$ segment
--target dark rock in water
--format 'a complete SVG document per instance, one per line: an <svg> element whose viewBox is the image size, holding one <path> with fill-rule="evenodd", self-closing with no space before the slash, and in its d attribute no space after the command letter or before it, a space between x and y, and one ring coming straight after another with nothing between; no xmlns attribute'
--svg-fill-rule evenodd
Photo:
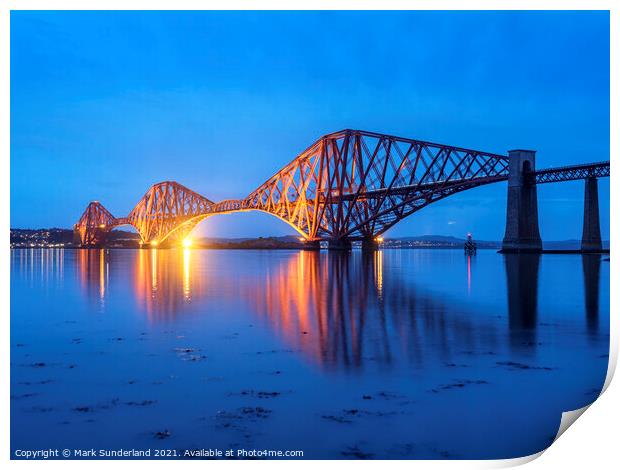
<svg viewBox="0 0 620 470"><path fill-rule="evenodd" d="M27 411L43 413L45 413L53 411L53 409L52 407L48 407L35 405L35 406L30 407Z"/></svg>
<svg viewBox="0 0 620 470"><path fill-rule="evenodd" d="M404 456L410 456L414 454L416 449L416 445L412 443L407 443L403 444L397 444L390 450L390 454L406 457Z"/></svg>
<svg viewBox="0 0 620 470"><path fill-rule="evenodd" d="M367 400L373 399L372 398L372 396L368 395L364 395L363 394L362 399Z"/></svg>
<svg viewBox="0 0 620 470"><path fill-rule="evenodd" d="M488 382L484 380L461 380L453 383L447 384L443 384L436 388L429 390L435 394L442 390L460 389L465 387L469 385L481 385L488 384Z"/></svg>
<svg viewBox="0 0 620 470"><path fill-rule="evenodd" d="M346 424L352 423L352 421L351 420L341 416L331 415L322 415L321 417L324 419L332 421L339 423Z"/></svg>
<svg viewBox="0 0 620 470"><path fill-rule="evenodd" d="M407 396L400 394L386 391L382 391L376 394L376 396L383 399L389 400L398 399L403 399Z"/></svg>
<svg viewBox="0 0 620 470"><path fill-rule="evenodd" d="M266 409L262 407L243 407L238 410L244 415L247 415L252 417L259 418L263 419L268 417L271 412L271 410Z"/></svg>
<svg viewBox="0 0 620 470"><path fill-rule="evenodd" d="M465 368L470 367L466 364L462 364L450 363L445 363L446 367L457 368Z"/></svg>
<svg viewBox="0 0 620 470"><path fill-rule="evenodd" d="M43 380L35 382L26 381L18 382L19 385L31 386L32 385L44 385L50 383L54 382L53 381L52 379L46 379L44 380Z"/></svg>
<svg viewBox="0 0 620 470"><path fill-rule="evenodd" d="M346 457L353 457L359 459L369 459L374 457L373 453L364 452L357 447L358 446L352 446L354 447L350 447L346 450L341 452L341 456L342 455Z"/></svg>
<svg viewBox="0 0 620 470"><path fill-rule="evenodd" d="M78 406L73 408L74 411L85 413L94 411L93 407L89 406Z"/></svg>
<svg viewBox="0 0 620 470"><path fill-rule="evenodd" d="M513 370L517 369L520 370L543 370L550 371L554 369L550 367L536 366L532 366L525 364L515 362L511 361L500 361L495 364L506 367Z"/></svg>
<svg viewBox="0 0 620 470"><path fill-rule="evenodd" d="M77 406L73 408L74 411L84 413L93 412L99 409L109 409L117 406L120 402L120 398L114 398L107 402L101 403L95 406L91 405L83 405Z"/></svg>
<svg viewBox="0 0 620 470"><path fill-rule="evenodd" d="M273 349L274 350L262 351L258 351L254 354L259 355L268 354L287 353L293 353L296 351L289 349L283 349L279 350Z"/></svg>
<svg viewBox="0 0 620 470"><path fill-rule="evenodd" d="M133 401L131 401L125 402L126 405L131 406L140 406L138 407L148 406L156 403L156 401L154 400L145 400L141 401L137 401L139 402Z"/></svg>
<svg viewBox="0 0 620 470"><path fill-rule="evenodd" d="M199 361L207 358L207 355L195 354L194 353L200 350L188 347L183 347L181 348L173 348L179 358L186 361Z"/></svg>
<svg viewBox="0 0 620 470"><path fill-rule="evenodd" d="M38 368L45 367L47 364L43 362L36 362L31 364L31 367Z"/></svg>
<svg viewBox="0 0 620 470"><path fill-rule="evenodd" d="M154 432L154 438L162 440L170 437L171 436L171 432L170 431L166 429L166 430Z"/></svg>
<svg viewBox="0 0 620 470"><path fill-rule="evenodd" d="M264 391L246 390L242 390L239 394L243 396L250 396L264 399L273 398L277 397L281 395L281 392L273 391L274 392Z"/></svg>
<svg viewBox="0 0 620 470"><path fill-rule="evenodd" d="M27 398L33 397L39 395L36 393L24 393L26 394L16 395L11 395L10 398L12 400Z"/></svg>
<svg viewBox="0 0 620 470"><path fill-rule="evenodd" d="M223 410L218 411L215 417L218 423L217 426L221 428L242 430L246 429L240 424L244 422L256 422L259 420L267 419L272 411L262 407L251 407L242 407L232 412Z"/></svg>

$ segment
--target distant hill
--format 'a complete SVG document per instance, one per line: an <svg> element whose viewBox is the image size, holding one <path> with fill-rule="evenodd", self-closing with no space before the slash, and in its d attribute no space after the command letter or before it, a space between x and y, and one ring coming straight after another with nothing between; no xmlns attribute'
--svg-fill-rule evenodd
<svg viewBox="0 0 620 470"><path fill-rule="evenodd" d="M543 241L543 245L544 249L557 250L567 250L580 249L581 244L581 240L571 239L570 240L558 241ZM610 249L610 240L603 240L603 249Z"/></svg>
<svg viewBox="0 0 620 470"><path fill-rule="evenodd" d="M415 245L422 247L462 247L466 239L451 236L433 235L423 235L417 236L393 238L386 238L384 243L389 245L401 243ZM580 249L581 240L573 239L568 240L552 241L543 241L543 249L562 250ZM479 248L490 248L500 249L502 241L474 240ZM603 248L608 250L610 244L609 240L603 240Z"/></svg>
<svg viewBox="0 0 620 470"><path fill-rule="evenodd" d="M47 229L10 229L10 245L12 248L45 247L64 246L69 247L73 247L73 230L69 229L55 228ZM137 233L121 230L113 230L109 235L108 239L111 246L117 246L121 247L136 246L140 237Z"/></svg>
<svg viewBox="0 0 620 470"><path fill-rule="evenodd" d="M416 236L392 238L386 238L384 241L384 246L390 248L462 248L465 242L465 238L459 238L451 236L433 235L423 235L421 236ZM475 240L478 248L485 249L499 249L501 246L501 242L497 241Z"/></svg>
<svg viewBox="0 0 620 470"><path fill-rule="evenodd" d="M230 249L296 249L302 246L298 235L288 235L254 238L203 237L194 239L194 247ZM10 243L12 248L43 247L64 246L73 247L73 230L60 228L43 228L41 229L10 229ZM438 235L422 235L418 236L387 238L383 242L385 248L462 248L466 238ZM137 233L124 230L113 230L108 237L108 247L137 248L140 237ZM560 241L543 241L544 249L561 250L580 249L580 240L571 239ZM475 240L479 249L499 249L502 241ZM608 240L603 242L603 247L608 250L610 244Z"/></svg>

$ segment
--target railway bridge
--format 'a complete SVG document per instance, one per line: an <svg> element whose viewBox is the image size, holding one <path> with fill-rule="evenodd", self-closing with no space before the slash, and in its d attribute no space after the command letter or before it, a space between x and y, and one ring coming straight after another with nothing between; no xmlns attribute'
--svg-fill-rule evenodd
<svg viewBox="0 0 620 470"><path fill-rule="evenodd" d="M536 152L532 150L512 150L504 155L359 130L343 130L322 137L243 199L226 200L215 202L174 181L165 181L152 186L126 217L115 217L98 201L91 201L74 227L76 238L82 247L101 246L112 228L129 224L138 231L144 248L180 244L203 219L219 214L255 210L268 213L283 220L299 233L307 248L318 249L321 241L327 241L331 250L349 250L353 241L361 241L363 249L376 249L378 237L399 221L433 203L457 193L484 185L508 180L506 228L502 249L506 252L535 252L543 249L538 224L537 185L580 179L585 180L585 193L582 250L599 252L602 248L599 219L597 178L610 176L610 161L536 170Z"/></svg>

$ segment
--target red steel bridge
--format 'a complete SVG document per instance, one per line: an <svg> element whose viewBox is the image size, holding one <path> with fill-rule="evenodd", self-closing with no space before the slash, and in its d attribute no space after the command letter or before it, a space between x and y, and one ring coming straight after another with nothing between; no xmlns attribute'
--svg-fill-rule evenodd
<svg viewBox="0 0 620 470"><path fill-rule="evenodd" d="M361 240L363 247L372 247L377 237L404 218L434 202L468 189L502 181L509 180L507 227L504 243L507 250L537 249L538 227L535 189L537 184L582 179L595 182L590 199L596 195L596 178L610 176L610 163L604 162L535 171L535 151L516 150L504 155L357 130L342 130L322 137L243 199L214 202L176 182L167 181L153 185L126 217L114 217L98 200L89 204L74 228L82 247L97 246L104 244L107 232L120 225L131 225L139 232L143 246L173 245L185 239L201 220L217 214L254 210L262 211L278 217L296 230L309 247L319 247L319 241L328 241L331 249L349 249L352 241ZM596 198L596 222L598 226L598 203Z"/></svg>

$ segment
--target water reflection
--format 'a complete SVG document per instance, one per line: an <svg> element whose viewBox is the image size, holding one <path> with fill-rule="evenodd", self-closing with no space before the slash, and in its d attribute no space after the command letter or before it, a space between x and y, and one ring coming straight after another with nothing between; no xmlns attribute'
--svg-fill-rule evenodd
<svg viewBox="0 0 620 470"><path fill-rule="evenodd" d="M467 291L468 295L471 295L472 287L472 269L475 265L475 263L476 257L471 255L472 254L466 254L467 264Z"/></svg>
<svg viewBox="0 0 620 470"><path fill-rule="evenodd" d="M110 250L100 249L98 250L77 250L75 267L82 291L93 297L97 298L102 306L105 300L109 283L110 259Z"/></svg>
<svg viewBox="0 0 620 470"><path fill-rule="evenodd" d="M518 349L528 349L536 345L536 331L538 312L538 283L541 254L505 254L504 259L508 296L508 305L509 325L512 333L511 338L511 345Z"/></svg>
<svg viewBox="0 0 620 470"><path fill-rule="evenodd" d="M172 321L193 303L200 305L200 311L219 310L221 306L241 302L244 309L258 318L291 349L300 351L311 361L323 367L353 369L369 365L381 366L385 370L397 360L420 365L429 359L452 362L455 354L480 348L493 348L497 343L496 334L501 325L476 317L473 312L451 309L443 300L420 288L410 278L407 282L395 271L386 272L384 266L384 252L344 254L333 254L305 251L291 252L282 257L267 253L255 268L223 273L220 264L225 256L214 255L211 251L180 250L137 250L132 253L130 266L118 264L117 277L131 277L132 292L140 312L145 312L150 321ZM109 291L108 278L111 261L128 253L100 250L78 250L76 264L82 290L102 304Z"/></svg>
<svg viewBox="0 0 620 470"><path fill-rule="evenodd" d="M582 264L584 279L585 297L586 317L588 329L590 333L598 333L599 327L599 308L600 286L600 278L601 254L588 254L582 256Z"/></svg>
<svg viewBox="0 0 620 470"><path fill-rule="evenodd" d="M194 305L202 313L232 305L231 311L249 312L291 349L300 351L312 362L326 368L358 369L376 364L386 371L396 362L403 361L417 366L432 360L451 363L459 353L478 350L489 351L504 343L507 328L510 349L536 353L537 338L540 255L503 255L507 290L507 316L500 312L494 317L479 315L457 299L445 299L420 286L414 276L401 274L394 257L390 258L390 269L385 269L385 252L341 254L305 251L241 256L229 267L231 257L225 252L182 250L70 250L75 259L75 272L81 291L103 308L111 293L133 297L138 313L144 313L151 322L172 321ZM45 282L49 277L63 279L65 250L19 250L12 253L12 260L31 280L38 276ZM587 324L590 332L598 333L599 317L600 255L582 256ZM471 296L475 257L468 256L465 260L467 294ZM254 260L251 266L243 264L249 259ZM110 285L111 276L116 284Z"/></svg>
<svg viewBox="0 0 620 470"><path fill-rule="evenodd" d="M153 441L155 433L169 428L178 448L193 448L202 441L223 448L235 442L250 448L272 448L274 444L296 449L311 449L311 459L350 456L352 447L380 458L441 457L487 458L514 457L539 452L556 432L561 411L585 406L597 396L607 371L609 286L608 267L599 257L555 256L500 256L487 250L467 259L460 250L387 250L370 254L335 255L324 252L207 250L12 250L11 254L11 423L15 448L91 448L94 439L105 448L139 448ZM97 429L115 429L114 433L96 433L80 408L92 409ZM411 443L415 453L400 454ZM332 435L329 444L319 437Z"/></svg>
<svg viewBox="0 0 620 470"><path fill-rule="evenodd" d="M140 309L145 311L150 320L171 320L182 311L183 306L192 302L193 295L201 296L205 294L205 286L209 281L199 273L193 273L192 258L195 254L191 249L177 250L137 250L133 272L133 283L137 302Z"/></svg>
<svg viewBox="0 0 620 470"><path fill-rule="evenodd" d="M64 267L65 248L48 249L40 248L34 248L30 249L11 249L11 270L19 269L22 274L23 278L28 280L31 286L35 284L47 284L51 282L62 282L64 275Z"/></svg>
<svg viewBox="0 0 620 470"><path fill-rule="evenodd" d="M264 279L256 277L252 283L244 286L243 296L252 302L255 312L269 324L271 329L279 334L290 348L302 351L317 364L327 368L341 367L353 369L371 365L381 366L381 370L387 370L397 359L419 365L428 360L452 361L455 354L480 348L483 341L485 348L493 347L497 342L498 324L475 318L472 312L450 310L442 300L419 288L413 283L403 281L395 272L384 272L383 253L343 255L311 252L299 252L289 258L288 262L267 273Z"/></svg>

